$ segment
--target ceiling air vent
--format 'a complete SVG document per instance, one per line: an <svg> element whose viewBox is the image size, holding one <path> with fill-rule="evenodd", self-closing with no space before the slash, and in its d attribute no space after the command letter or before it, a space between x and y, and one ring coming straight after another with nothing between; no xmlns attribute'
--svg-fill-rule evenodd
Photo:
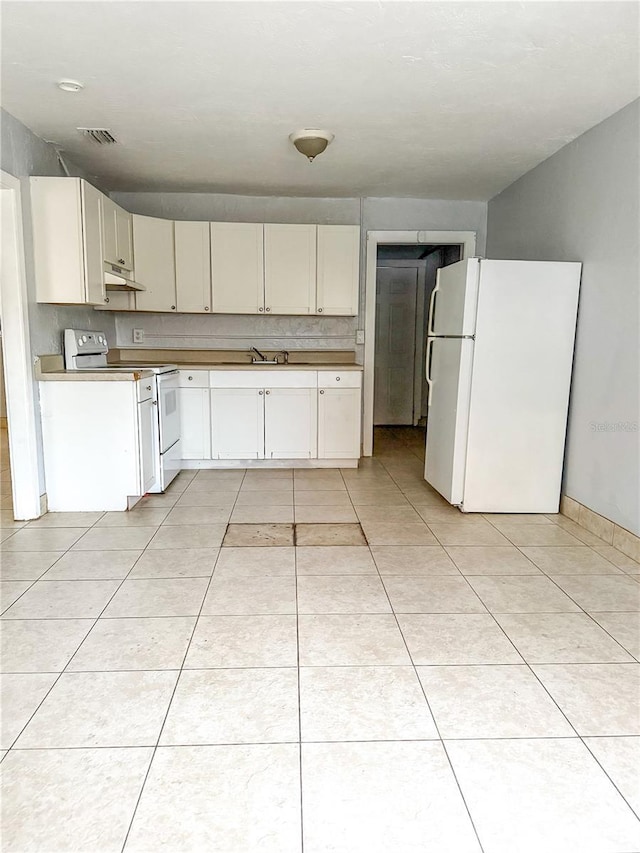
<svg viewBox="0 0 640 853"><path fill-rule="evenodd" d="M108 145L115 144L117 141L108 129L100 128L77 128L78 131L85 137L100 145Z"/></svg>

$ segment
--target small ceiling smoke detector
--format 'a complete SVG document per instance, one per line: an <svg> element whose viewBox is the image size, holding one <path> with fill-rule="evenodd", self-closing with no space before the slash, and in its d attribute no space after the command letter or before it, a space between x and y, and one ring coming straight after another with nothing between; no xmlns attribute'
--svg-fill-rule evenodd
<svg viewBox="0 0 640 853"><path fill-rule="evenodd" d="M312 162L316 156L324 152L327 147L334 139L334 134L323 130L309 128L305 128L301 130L291 134L289 138L297 150Z"/></svg>
<svg viewBox="0 0 640 853"><path fill-rule="evenodd" d="M115 144L117 141L108 129L100 128L76 128L82 135L96 143L102 145L106 145Z"/></svg>
<svg viewBox="0 0 640 853"><path fill-rule="evenodd" d="M66 92L76 93L81 91L84 87L84 84L78 81L67 79L63 80L60 80L57 84L60 89Z"/></svg>

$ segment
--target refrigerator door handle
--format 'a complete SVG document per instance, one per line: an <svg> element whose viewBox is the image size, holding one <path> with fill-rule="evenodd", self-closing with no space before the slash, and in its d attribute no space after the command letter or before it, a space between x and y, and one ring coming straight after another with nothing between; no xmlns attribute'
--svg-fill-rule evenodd
<svg viewBox="0 0 640 853"><path fill-rule="evenodd" d="M440 270L438 270L436 276L436 284L430 296L427 330L427 335L431 336L435 334L434 326L435 314L435 305L436 295L439 290L440 280Z"/></svg>
<svg viewBox="0 0 640 853"><path fill-rule="evenodd" d="M427 405L430 406L431 402L433 380L431 378L430 373L432 357L433 345L436 339L431 337L427 339L426 362L426 380L428 387Z"/></svg>

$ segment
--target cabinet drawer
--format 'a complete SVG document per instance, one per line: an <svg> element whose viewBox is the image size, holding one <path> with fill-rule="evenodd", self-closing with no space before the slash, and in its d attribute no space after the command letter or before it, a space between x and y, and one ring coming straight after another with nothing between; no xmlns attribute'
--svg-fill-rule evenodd
<svg viewBox="0 0 640 853"><path fill-rule="evenodd" d="M359 388L361 385L361 379L362 375L360 371L345 371L341 372L325 371L318 371L318 388L325 388L336 387Z"/></svg>
<svg viewBox="0 0 640 853"><path fill-rule="evenodd" d="M317 387L317 371L299 370L271 370L266 368L253 370L223 370L210 372L210 388L313 388Z"/></svg>
<svg viewBox="0 0 640 853"><path fill-rule="evenodd" d="M194 370L179 370L178 383L180 388L209 388L209 371L196 369Z"/></svg>

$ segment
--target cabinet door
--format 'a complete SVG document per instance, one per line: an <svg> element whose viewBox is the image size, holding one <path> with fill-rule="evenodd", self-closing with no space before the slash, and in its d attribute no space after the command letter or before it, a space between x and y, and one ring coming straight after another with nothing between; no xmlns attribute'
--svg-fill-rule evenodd
<svg viewBox="0 0 640 853"><path fill-rule="evenodd" d="M117 264L128 270L133 270L132 220L132 215L128 212L116 205L115 211L116 227L116 238L118 258Z"/></svg>
<svg viewBox="0 0 640 853"><path fill-rule="evenodd" d="M210 231L208 222L175 221L174 225L175 233L175 258L177 311L184 313L205 313L211 310L211 276Z"/></svg>
<svg viewBox="0 0 640 853"><path fill-rule="evenodd" d="M153 485L156 478L156 450L158 446L156 408L154 399L150 398L138 404L138 414L140 470L141 494L146 494Z"/></svg>
<svg viewBox="0 0 640 853"><path fill-rule="evenodd" d="M316 225L294 225L266 224L264 228L265 282L265 311L274 314L285 314L302 315L315 313L316 269Z"/></svg>
<svg viewBox="0 0 640 853"><path fill-rule="evenodd" d="M165 312L176 311L176 290L174 244L174 221L138 215L133 215L133 233L136 262L135 281L144 286L145 290L136 293L136 310Z"/></svg>
<svg viewBox="0 0 640 853"><path fill-rule="evenodd" d="M211 392L211 446L213 459L264 459L264 393L262 389L230 388L213 388Z"/></svg>
<svg viewBox="0 0 640 853"><path fill-rule="evenodd" d="M104 305L105 295L103 265L102 232L102 193L86 182L80 180L83 218L84 269L86 301L91 304Z"/></svg>
<svg viewBox="0 0 640 853"><path fill-rule="evenodd" d="M359 226L335 226L319 225L318 229L317 252L317 297L316 310L318 314L341 315L358 315L360 232Z"/></svg>
<svg viewBox="0 0 640 853"><path fill-rule="evenodd" d="M264 312L263 225L250 223L210 223L211 243L212 308L215 313L251 314Z"/></svg>
<svg viewBox="0 0 640 853"><path fill-rule="evenodd" d="M360 457L360 441L361 393L359 388L340 388L318 389L318 457L322 459L352 459Z"/></svg>
<svg viewBox="0 0 640 853"><path fill-rule="evenodd" d="M211 459L210 396L209 388L179 388L181 439L181 459Z"/></svg>
<svg viewBox="0 0 640 853"><path fill-rule="evenodd" d="M104 261L118 265L118 256L116 217L116 212L117 206L111 199L106 196L102 195L102 218L103 240L103 253Z"/></svg>
<svg viewBox="0 0 640 853"><path fill-rule="evenodd" d="M274 388L265 390L265 459L300 459L317 458L317 390L313 388Z"/></svg>

